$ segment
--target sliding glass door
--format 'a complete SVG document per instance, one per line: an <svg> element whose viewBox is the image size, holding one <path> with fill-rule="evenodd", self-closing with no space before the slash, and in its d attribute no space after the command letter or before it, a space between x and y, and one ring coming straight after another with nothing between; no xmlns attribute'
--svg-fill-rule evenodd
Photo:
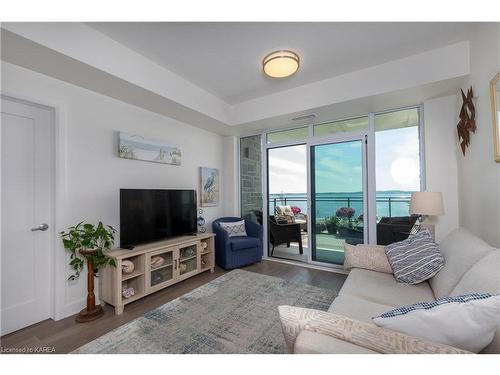
<svg viewBox="0 0 500 375"><path fill-rule="evenodd" d="M272 148L267 149L267 178L268 246L268 255L273 257L304 262L308 262L307 217L307 144L292 145Z"/></svg>
<svg viewBox="0 0 500 375"><path fill-rule="evenodd" d="M387 224L396 221L403 222L410 221L408 210L411 193L426 187L421 169L423 164L423 145L421 141L421 107L409 107L395 110L369 114L265 133L255 141L250 137L244 138L246 145L243 149L241 175L242 213L246 214L250 208L255 212L254 206L258 206L266 237L267 255L271 257L334 266L344 264L344 244L377 243L383 244L392 230ZM262 147L262 195L256 186L261 180L253 174L254 166L249 164L248 157L249 139L255 145L249 150L257 152L259 141Z"/></svg>
<svg viewBox="0 0 500 375"><path fill-rule="evenodd" d="M315 144L310 146L311 204L310 216L311 224L311 250L312 261L317 262L337 264L344 264L344 246L346 242L353 245L366 242L367 236L366 193L366 174L365 137L353 139L331 143Z"/></svg>

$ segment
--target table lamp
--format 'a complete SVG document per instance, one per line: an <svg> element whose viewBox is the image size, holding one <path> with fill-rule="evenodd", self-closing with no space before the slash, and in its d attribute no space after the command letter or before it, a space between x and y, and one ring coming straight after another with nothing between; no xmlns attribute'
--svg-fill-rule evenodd
<svg viewBox="0 0 500 375"><path fill-rule="evenodd" d="M444 207L442 193L440 192L433 192L426 191L422 192L416 192L412 194L409 211L411 215L419 215L419 217L415 223L410 233L413 234L417 233L427 216L440 216L444 215Z"/></svg>

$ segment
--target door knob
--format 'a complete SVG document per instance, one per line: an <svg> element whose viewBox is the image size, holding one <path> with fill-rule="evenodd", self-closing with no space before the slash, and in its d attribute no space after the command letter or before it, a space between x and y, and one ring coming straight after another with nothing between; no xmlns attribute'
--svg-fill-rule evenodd
<svg viewBox="0 0 500 375"><path fill-rule="evenodd" d="M31 229L31 231L46 231L48 228L49 227L48 224L44 223L41 224L36 227Z"/></svg>

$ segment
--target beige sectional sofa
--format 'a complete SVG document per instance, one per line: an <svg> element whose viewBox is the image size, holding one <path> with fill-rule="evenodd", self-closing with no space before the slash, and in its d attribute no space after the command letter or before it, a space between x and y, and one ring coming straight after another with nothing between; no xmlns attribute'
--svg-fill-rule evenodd
<svg viewBox="0 0 500 375"><path fill-rule="evenodd" d="M352 340L353 334L332 334L328 329L322 330L320 323L310 324L303 321L300 325L299 332L293 338L289 349L295 353L358 353L405 352L406 338L400 335L395 339L399 343L397 348L385 347L376 345L378 334L382 339L388 330L373 325L371 318L394 308L420 302L428 301L447 296L454 296L477 292L500 293L500 250L490 246L464 229L457 229L439 244L440 250L446 261L444 268L430 280L417 285L399 284L391 274L356 268L351 270L347 279L328 311L339 327L339 316L351 318L348 323L341 323L346 327L356 326L356 322L364 322L358 324L362 331L371 331L369 340L374 341L365 345L361 339ZM500 353L500 316L499 319L499 328L492 343L482 351L485 353ZM451 352L448 347L429 349L432 343L418 342L411 352L419 352L420 348L427 348L422 351ZM291 318L295 311L291 310L279 312ZM328 320L328 315L321 313L321 319ZM297 319L311 319L306 316L310 312ZM296 316L301 315L295 310Z"/></svg>

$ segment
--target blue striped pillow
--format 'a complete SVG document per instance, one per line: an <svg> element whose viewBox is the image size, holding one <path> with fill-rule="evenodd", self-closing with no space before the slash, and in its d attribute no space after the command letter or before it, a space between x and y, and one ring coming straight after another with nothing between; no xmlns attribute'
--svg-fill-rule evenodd
<svg viewBox="0 0 500 375"><path fill-rule="evenodd" d="M428 229L422 229L416 234L411 236L405 240L385 246L385 251L395 277L398 282L410 284L418 284L432 277L440 271L445 263L444 258L439 251L438 245L434 242Z"/></svg>
<svg viewBox="0 0 500 375"><path fill-rule="evenodd" d="M377 317L371 318L375 320L382 318L392 318L394 317L408 314L410 312L417 310L429 310L439 306L451 303L464 303L475 300L479 300L486 299L492 297L492 295L488 293L474 293L465 295L450 297L445 297L429 302L423 302L417 303L410 305L397 308L386 312Z"/></svg>

